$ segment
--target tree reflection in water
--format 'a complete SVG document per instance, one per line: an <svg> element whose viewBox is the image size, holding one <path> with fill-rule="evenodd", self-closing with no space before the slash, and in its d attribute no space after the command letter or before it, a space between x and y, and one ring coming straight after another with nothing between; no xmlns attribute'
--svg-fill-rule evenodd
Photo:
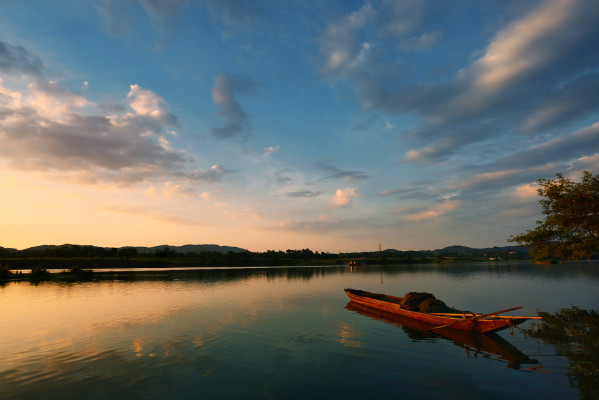
<svg viewBox="0 0 599 400"><path fill-rule="evenodd" d="M558 353L568 358L570 362L568 375L572 386L579 388L581 398L585 400L594 400L599 399L599 314L594 310L588 310L574 307L570 309L564 309L554 314L543 312L538 313L544 320L534 324L524 332L527 336L540 339L547 343L555 346Z"/></svg>

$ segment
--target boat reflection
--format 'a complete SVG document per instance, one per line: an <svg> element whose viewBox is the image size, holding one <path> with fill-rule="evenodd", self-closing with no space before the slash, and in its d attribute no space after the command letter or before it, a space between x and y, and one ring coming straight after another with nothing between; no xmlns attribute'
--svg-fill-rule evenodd
<svg viewBox="0 0 599 400"><path fill-rule="evenodd" d="M433 331L426 331L434 325L384 311L371 308L349 301L345 308L353 312L400 327L406 333L408 337L415 341L428 341L440 338L450 341L457 346L465 349L468 358L475 357L489 358L508 363L507 368L536 370L540 368L538 360L530 358L496 333L486 334L448 329L440 329Z"/></svg>

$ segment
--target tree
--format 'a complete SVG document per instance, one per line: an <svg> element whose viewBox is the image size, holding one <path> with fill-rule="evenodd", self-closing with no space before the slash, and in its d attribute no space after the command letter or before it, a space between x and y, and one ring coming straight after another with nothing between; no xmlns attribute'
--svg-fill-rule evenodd
<svg viewBox="0 0 599 400"><path fill-rule="evenodd" d="M594 175L588 171L584 171L581 182L577 183L558 174L556 180L546 179L537 180L540 186L537 193L544 198L539 201L542 206L545 217L545 221L537 221L536 228L519 235L511 236L509 242L516 242L523 246L529 246L531 258L536 259L545 259L552 257L568 260L587 259L599 249L599 175Z"/></svg>

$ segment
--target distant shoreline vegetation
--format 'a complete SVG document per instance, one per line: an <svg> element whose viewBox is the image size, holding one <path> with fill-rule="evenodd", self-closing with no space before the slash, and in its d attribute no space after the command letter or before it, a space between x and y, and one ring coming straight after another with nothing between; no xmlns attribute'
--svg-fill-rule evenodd
<svg viewBox="0 0 599 400"><path fill-rule="evenodd" d="M528 260L528 250L517 246L498 247L483 249L475 249L462 246L451 246L440 250L424 251L406 251L390 250L367 252L332 253L313 251L309 249L279 251L269 250L265 252L252 252L235 247L212 245L202 245L139 247L107 248L92 246L66 244L58 246L48 245L19 250L0 247L0 263L13 269L31 269L36 267L53 268L89 268L142 267L229 266L253 266L320 265L346 264L352 261L359 261L364 264L385 264L431 262L506 260Z"/></svg>
<svg viewBox="0 0 599 400"><path fill-rule="evenodd" d="M94 278L93 269L112 268L169 268L216 267L289 266L306 266L347 265L353 261L357 265L385 265L492 261L529 260L529 249L516 246L497 247L482 249L477 249L461 246L452 246L437 250L427 251L401 251L389 249L384 251L339 253L315 252L309 249L279 251L251 252L240 248L214 245L160 246L150 248L138 247L107 248L92 246L66 244L58 246L48 245L19 250L0 247L0 281L15 280L84 280ZM50 274L47 269L62 269L66 271L56 274ZM32 270L27 273L20 270Z"/></svg>

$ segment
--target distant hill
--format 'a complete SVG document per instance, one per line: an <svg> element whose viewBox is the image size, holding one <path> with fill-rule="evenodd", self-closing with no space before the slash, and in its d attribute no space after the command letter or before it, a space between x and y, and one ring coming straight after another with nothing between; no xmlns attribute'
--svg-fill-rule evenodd
<svg viewBox="0 0 599 400"><path fill-rule="evenodd" d="M434 256L438 254L449 256L482 256L489 253L510 252L512 251L519 254L528 254L528 248L517 246L510 246L482 248L474 248L458 245L453 245L444 248L435 250L403 251L392 249L382 250L386 253L396 253L400 256L412 255L413 256ZM124 246L116 249L118 250L130 248L135 248L138 254L147 254L160 252L166 249L170 252L181 253L192 253L211 252L226 253L230 252L237 253L246 252L247 250L242 248L230 246L224 246L213 244L198 244L196 245L189 244L180 246L162 245L149 247L133 246ZM93 253L94 249L98 250L98 255L105 250L112 250L114 249L88 245L82 245L64 244L62 245L44 245L36 246L21 250L0 247L0 254L22 253L53 253L67 251L74 248L85 248L87 253Z"/></svg>
<svg viewBox="0 0 599 400"><path fill-rule="evenodd" d="M176 246L164 245L149 247L144 247L124 246L116 249L135 248L139 254L148 254L163 250L166 248L177 253L200 252L213 252L226 253L230 251L237 253L247 251L239 247L223 246L212 244L202 244L200 245L190 245ZM27 248L20 251L33 253L77 247L92 249L111 249L113 248L87 245L82 245L65 244L61 245L41 245ZM19 252L15 249L3 249L12 252Z"/></svg>
<svg viewBox="0 0 599 400"><path fill-rule="evenodd" d="M232 252L237 253L246 251L247 250L238 247L226 246L222 246L214 244L210 244L192 245L191 244L179 246L162 245L150 247L134 247L138 253L143 254L154 253L163 250L167 248L178 253L185 253L192 252L190 253L207 252L216 252L223 253Z"/></svg>
<svg viewBox="0 0 599 400"><path fill-rule="evenodd" d="M528 253L528 249L520 246L510 246L483 248L474 248L458 245L452 245L442 249L430 250L421 250L420 253L441 254L470 255L475 256L483 255L487 253L496 252L513 251L519 253Z"/></svg>
<svg viewBox="0 0 599 400"><path fill-rule="evenodd" d="M0 254L3 253L9 253L18 252L18 250L13 248L5 248L0 246Z"/></svg>

